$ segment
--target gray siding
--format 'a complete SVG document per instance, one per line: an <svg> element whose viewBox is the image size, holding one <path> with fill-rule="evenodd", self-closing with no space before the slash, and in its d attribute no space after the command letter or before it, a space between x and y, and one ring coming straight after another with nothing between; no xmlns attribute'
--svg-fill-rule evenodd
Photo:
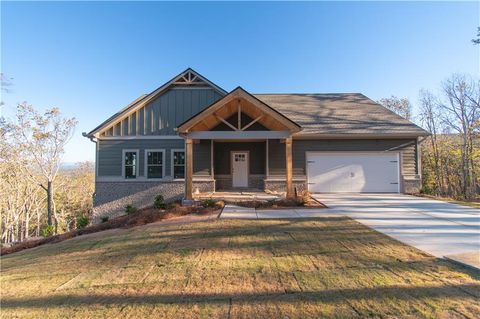
<svg viewBox="0 0 480 319"><path fill-rule="evenodd" d="M293 140L293 175L306 175L305 166L306 162L305 155L307 151L401 151L402 165L403 175L413 175L418 174L418 169L416 151L416 140L412 139L386 139L382 140ZM285 175L285 144L277 140L269 140L269 175Z"/></svg>
<svg viewBox="0 0 480 319"><path fill-rule="evenodd" d="M222 97L219 93L212 88L207 87L203 88L171 88L136 112L131 115L120 123L108 128L101 136L121 136L144 135L176 135L175 128L180 124L218 100Z"/></svg>
<svg viewBox="0 0 480 319"><path fill-rule="evenodd" d="M249 162L250 174L265 174L265 142L216 142L214 145L214 175L231 175L231 162L230 151L249 151L250 157Z"/></svg>
<svg viewBox="0 0 480 319"><path fill-rule="evenodd" d="M139 149L139 175L144 176L145 152L146 149L165 149L165 176L171 176L171 149L184 149L184 139L160 140L142 139L141 138L134 140L99 140L98 157L98 176L122 177L122 150L127 149ZM203 140L199 143L194 145L194 175L206 176L210 175L211 166L210 159L211 155L210 150L210 140Z"/></svg>
<svg viewBox="0 0 480 319"><path fill-rule="evenodd" d="M193 169L194 175L201 176L209 176L211 169L211 140L200 140L200 142L194 144L193 149Z"/></svg>
<svg viewBox="0 0 480 319"><path fill-rule="evenodd" d="M115 177L122 177L122 149L139 149L139 175L143 177L144 173L145 149L165 149L166 154L165 155L165 176L171 176L171 149L184 149L184 139L160 140L153 140L138 139L134 140L98 140L98 176L102 177L106 176Z"/></svg>

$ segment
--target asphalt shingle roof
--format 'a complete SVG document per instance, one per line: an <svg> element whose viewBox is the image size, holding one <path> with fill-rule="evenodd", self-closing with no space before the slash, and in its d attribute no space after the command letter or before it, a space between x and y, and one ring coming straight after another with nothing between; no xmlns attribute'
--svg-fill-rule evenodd
<svg viewBox="0 0 480 319"><path fill-rule="evenodd" d="M335 93L333 94L252 94L256 97L281 113L301 126L302 130L298 135L350 135L354 134L363 135L421 136L430 134L418 126L389 110L360 93Z"/></svg>

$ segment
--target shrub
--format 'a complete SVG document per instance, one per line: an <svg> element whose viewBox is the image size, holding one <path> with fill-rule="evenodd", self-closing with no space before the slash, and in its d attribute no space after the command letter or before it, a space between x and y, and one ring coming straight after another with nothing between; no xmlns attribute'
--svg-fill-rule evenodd
<svg viewBox="0 0 480 319"><path fill-rule="evenodd" d="M215 200L210 198L211 199L206 199L202 201L202 206L205 208L211 207L215 207L216 206L216 202Z"/></svg>
<svg viewBox="0 0 480 319"><path fill-rule="evenodd" d="M46 225L41 231L41 236L45 237L49 237L53 235L55 230L53 225Z"/></svg>
<svg viewBox="0 0 480 319"><path fill-rule="evenodd" d="M77 218L77 229L82 229L86 227L89 223L89 221L88 217L84 216L80 216L78 217Z"/></svg>
<svg viewBox="0 0 480 319"><path fill-rule="evenodd" d="M105 216L101 217L101 222L104 223L108 221L109 219L109 217L108 216Z"/></svg>
<svg viewBox="0 0 480 319"><path fill-rule="evenodd" d="M158 209L166 209L167 207L166 203L164 201L164 197L161 195L157 195L154 200L154 207Z"/></svg>
<svg viewBox="0 0 480 319"><path fill-rule="evenodd" d="M137 208L131 204L127 204L125 207L125 212L128 214L132 214L136 212L137 210Z"/></svg>

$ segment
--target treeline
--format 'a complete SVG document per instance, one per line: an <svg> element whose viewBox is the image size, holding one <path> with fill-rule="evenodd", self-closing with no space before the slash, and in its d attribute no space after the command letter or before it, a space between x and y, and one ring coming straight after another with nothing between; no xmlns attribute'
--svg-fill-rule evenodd
<svg viewBox="0 0 480 319"><path fill-rule="evenodd" d="M406 99L400 99L393 96L379 101L383 105L405 118L416 121L424 128L432 134L421 143L422 155L422 167L423 183L422 192L437 196L452 197L458 199L474 200L478 198L480 187L479 183L480 169L480 142L479 138L480 122L480 80L467 75L459 74L453 74L441 84L440 92L434 93L424 89L420 91L418 116L412 119L411 103Z"/></svg>
<svg viewBox="0 0 480 319"><path fill-rule="evenodd" d="M13 120L1 119L0 124L0 231L2 244L23 241L31 237L46 236L67 231L77 227L77 222L85 226L92 211L92 195L94 191L94 171L93 164L89 162L79 163L72 169L61 169L61 161L65 146L72 136L76 123L75 119L64 118L56 107L41 114L28 104L24 103L17 106L17 114Z"/></svg>

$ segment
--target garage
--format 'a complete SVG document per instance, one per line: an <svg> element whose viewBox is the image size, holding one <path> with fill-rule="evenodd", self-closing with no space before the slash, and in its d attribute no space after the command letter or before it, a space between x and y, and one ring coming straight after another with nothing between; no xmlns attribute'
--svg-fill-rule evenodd
<svg viewBox="0 0 480 319"><path fill-rule="evenodd" d="M400 193L399 175L399 153L395 152L335 152L331 153L323 152L306 152L306 161L308 184L308 190L311 192L320 192L331 193L342 192L365 193Z"/></svg>

